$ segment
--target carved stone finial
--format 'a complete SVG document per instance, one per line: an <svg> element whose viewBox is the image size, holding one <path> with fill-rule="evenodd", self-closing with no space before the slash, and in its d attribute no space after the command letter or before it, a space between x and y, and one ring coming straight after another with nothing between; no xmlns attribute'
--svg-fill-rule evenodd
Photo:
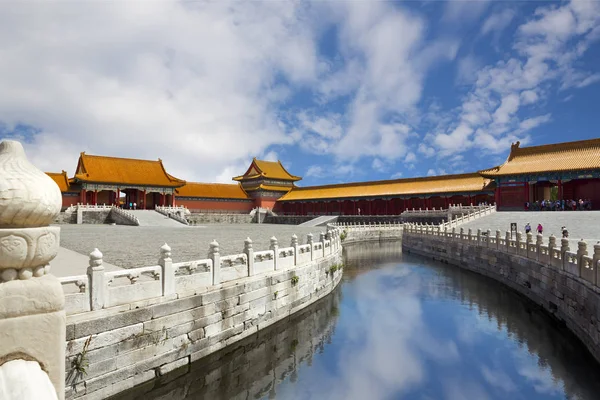
<svg viewBox="0 0 600 400"><path fill-rule="evenodd" d="M94 269L97 269L102 267L103 261L103 254L96 248L90 253L89 258L89 266Z"/></svg>
<svg viewBox="0 0 600 400"><path fill-rule="evenodd" d="M210 252L213 253L218 253L219 251L219 245L215 238L210 244Z"/></svg>
<svg viewBox="0 0 600 400"><path fill-rule="evenodd" d="M165 259L166 258L170 258L171 256L171 247L167 244L166 243L160 248L161 258Z"/></svg>
<svg viewBox="0 0 600 400"><path fill-rule="evenodd" d="M247 237L244 241L245 250L246 249L252 249L253 245L251 238Z"/></svg>
<svg viewBox="0 0 600 400"><path fill-rule="evenodd" d="M57 185L51 178L31 164L27 159L21 143L10 140L0 142L0 228L16 228L39 227L50 225L59 213L62 205L62 195Z"/></svg>

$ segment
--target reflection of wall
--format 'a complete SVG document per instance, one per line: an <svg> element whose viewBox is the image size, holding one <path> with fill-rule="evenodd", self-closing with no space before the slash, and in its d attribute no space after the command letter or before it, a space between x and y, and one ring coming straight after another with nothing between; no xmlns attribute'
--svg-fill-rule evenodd
<svg viewBox="0 0 600 400"><path fill-rule="evenodd" d="M591 286L567 272L548 267L534 260L488 248L475 246L460 242L409 234L404 234L402 245L404 250L445 261L498 280L534 301L560 320L565 322L570 330L576 334L598 361L600 358L600 339L598 319L600 315L600 297Z"/></svg>
<svg viewBox="0 0 600 400"><path fill-rule="evenodd" d="M217 399L274 397L277 393L277 384L286 379L296 379L299 367L304 363L310 364L314 353L322 349L334 333L338 307L341 296L340 289L305 310L257 334L200 361L182 368L162 377L153 384L143 385L118 395L112 399L169 399L173 400L188 399Z"/></svg>
<svg viewBox="0 0 600 400"><path fill-rule="evenodd" d="M571 332L556 324L555 320L537 306L509 288L494 281L455 267L436 262L427 263L436 270L425 290L433 297L452 298L475 308L480 316L497 324L498 330L505 328L510 335L514 335L516 341L525 345L530 353L538 355L541 366L548 366L554 379L563 381L567 398L593 399L600 390L600 384L596 378L600 370L587 350ZM406 262L424 263L423 257L405 253L402 259ZM349 273L347 268L345 274Z"/></svg>

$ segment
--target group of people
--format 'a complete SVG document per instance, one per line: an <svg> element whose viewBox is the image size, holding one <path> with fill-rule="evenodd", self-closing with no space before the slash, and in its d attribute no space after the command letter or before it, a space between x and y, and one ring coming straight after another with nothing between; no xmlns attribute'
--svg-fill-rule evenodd
<svg viewBox="0 0 600 400"><path fill-rule="evenodd" d="M556 201L548 200L536 201L532 203L528 202L525 203L525 210L538 211L577 211L592 210L592 204L591 199L584 199L574 200L568 199L570 200L554 200Z"/></svg>
<svg viewBox="0 0 600 400"><path fill-rule="evenodd" d="M569 234L567 228L563 225L561 228L562 237L567 239ZM531 232L531 225L528 221L525 226L525 232L526 234ZM539 223L537 227L537 233L539 234L543 234L543 227L541 223Z"/></svg>

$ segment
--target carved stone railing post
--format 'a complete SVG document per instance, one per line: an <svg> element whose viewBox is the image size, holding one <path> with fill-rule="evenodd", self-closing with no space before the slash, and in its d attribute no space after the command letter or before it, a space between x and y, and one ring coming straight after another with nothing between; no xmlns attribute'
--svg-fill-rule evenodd
<svg viewBox="0 0 600 400"><path fill-rule="evenodd" d="M45 382L41 381L31 382L32 377L19 374L9 384L16 398L34 398L32 392L37 385L43 386L52 383L58 399L64 399L65 375L65 349L66 327L65 300L61 284L57 278L50 274L50 263L58 253L60 240L60 226L49 226L59 214L62 204L62 196L59 188L53 180L29 162L20 142L5 140L0 142L0 366L4 372L16 373L16 366L24 361L27 368L42 368ZM47 393L47 399L55 396L51 393Z"/></svg>
<svg viewBox="0 0 600 400"><path fill-rule="evenodd" d="M596 283L600 282L600 269L598 264L600 260L600 242L597 242L594 246L593 262L593 266L595 270L596 276Z"/></svg>
<svg viewBox="0 0 600 400"><path fill-rule="evenodd" d="M566 263L565 257L565 253L569 251L570 251L569 242L570 241L566 238L562 238L561 241L561 268L564 269L565 269L565 261Z"/></svg>
<svg viewBox="0 0 600 400"><path fill-rule="evenodd" d="M496 238L496 248L499 249L500 249L501 232L500 230L496 230L495 236Z"/></svg>
<svg viewBox="0 0 600 400"><path fill-rule="evenodd" d="M294 249L294 263L295 267L297 265L298 253L298 238L296 234L293 234L291 240L291 247L295 248Z"/></svg>
<svg viewBox="0 0 600 400"><path fill-rule="evenodd" d="M215 238L210 244L210 247L208 257L212 260L213 268L213 285L219 285L221 281L220 273L221 271L221 263L219 249L219 245Z"/></svg>
<svg viewBox="0 0 600 400"><path fill-rule="evenodd" d="M477 244L480 245L481 245L481 229L478 228L477 231Z"/></svg>
<svg viewBox="0 0 600 400"><path fill-rule="evenodd" d="M313 243L313 235L314 234L310 233L308 234L307 235L307 242L310 246L311 262L314 258Z"/></svg>
<svg viewBox="0 0 600 400"><path fill-rule="evenodd" d="M536 255L537 253L536 259L539 260L541 259L541 248L543 244L543 235L541 234L537 234L536 239Z"/></svg>
<svg viewBox="0 0 600 400"><path fill-rule="evenodd" d="M159 265L161 266L162 282L163 296L171 295L175 294L175 269L174 271L171 255L171 248L166 243L160 248L160 252Z"/></svg>
<svg viewBox="0 0 600 400"><path fill-rule="evenodd" d="M529 253L529 248L531 243L533 243L533 235L531 232L527 232L529 233L526 233L525 253L525 254L529 259L531 256Z"/></svg>
<svg viewBox="0 0 600 400"><path fill-rule="evenodd" d="M507 253L510 252L510 244L511 236L510 232L506 231L505 236L505 250Z"/></svg>
<svg viewBox="0 0 600 400"><path fill-rule="evenodd" d="M548 243L548 247L549 263L552 263L552 258L553 250L556 246L556 238L552 233L549 237Z"/></svg>
<svg viewBox="0 0 600 400"><path fill-rule="evenodd" d="M245 253L247 257L248 267L248 276L253 276L254 274L254 255L253 244L252 240L248 237L246 238L244 242L244 255Z"/></svg>
<svg viewBox="0 0 600 400"><path fill-rule="evenodd" d="M270 250L273 250L274 254L274 270L278 270L278 261L279 257L278 250L279 246L278 245L278 241L276 237L272 236L270 239Z"/></svg>
<svg viewBox="0 0 600 400"><path fill-rule="evenodd" d="M577 257L577 261L579 269L579 277L583 276L582 272L582 268L584 268L583 257L587 255L588 254L587 249L587 243L581 239L578 243Z"/></svg>
<svg viewBox="0 0 600 400"><path fill-rule="evenodd" d="M91 310L98 310L103 308L105 303L105 295L104 297L106 283L105 279L103 261L103 255L97 248L89 254L89 266L87 270L90 299L90 306Z"/></svg>

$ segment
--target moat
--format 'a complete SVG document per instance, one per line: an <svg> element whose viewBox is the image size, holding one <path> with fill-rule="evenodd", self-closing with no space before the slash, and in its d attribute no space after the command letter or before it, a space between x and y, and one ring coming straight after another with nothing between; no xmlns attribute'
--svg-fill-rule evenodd
<svg viewBox="0 0 600 400"><path fill-rule="evenodd" d="M233 346L174 372L113 397L112 399L252 399L256 398L307 399L596 399L600 389L600 367L575 336L530 302L497 282L460 269L401 252L399 243L351 245L344 249L345 268L343 281L333 293L300 313Z"/></svg>

